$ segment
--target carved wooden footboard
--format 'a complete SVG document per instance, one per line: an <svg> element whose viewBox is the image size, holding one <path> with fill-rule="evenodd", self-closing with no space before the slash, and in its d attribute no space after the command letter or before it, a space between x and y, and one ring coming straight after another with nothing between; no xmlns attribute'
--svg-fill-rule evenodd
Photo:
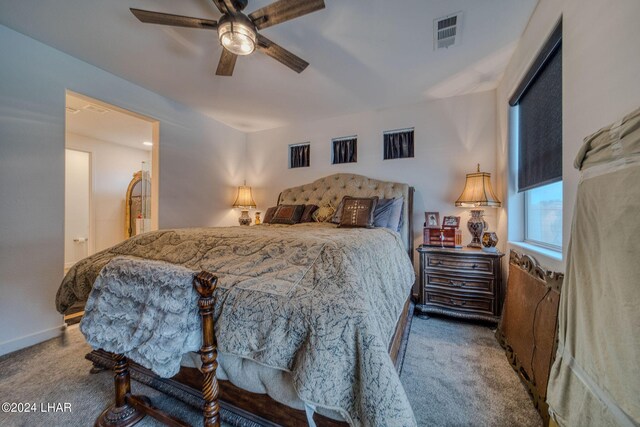
<svg viewBox="0 0 640 427"><path fill-rule="evenodd" d="M237 427L290 427L306 425L307 421L305 411L291 408L274 400L266 394L256 394L239 388L228 381L220 381L219 412L224 422ZM146 368L132 362L128 364L130 376L138 382L145 384L194 407L202 408L205 403L203 399L203 375L198 369L182 367L177 375L172 378L162 378ZM414 307L409 297L398 321L394 335L389 346L389 354L399 374L402 366L412 320ZM86 355L86 358L94 363L93 372L107 368L114 369L115 362L111 354L102 350L94 350ZM348 423L336 421L316 413L313 417L317 427L346 427ZM133 424L111 424L118 426Z"/></svg>
<svg viewBox="0 0 640 427"><path fill-rule="evenodd" d="M202 271L194 277L194 286L200 297L198 298L199 311L202 318L202 327L203 341L200 351L202 363L202 395L204 402L202 408L205 427L219 427L220 423L218 395L219 387L215 374L217 367L217 355L214 331L213 310L213 294L217 284L217 277L206 271ZM95 427L124 427L133 425L148 415L169 426L189 427L188 423L176 418L153 406L147 397L131 393L131 378L128 359L123 354L111 354L113 361L115 392L115 403L102 412L95 423Z"/></svg>

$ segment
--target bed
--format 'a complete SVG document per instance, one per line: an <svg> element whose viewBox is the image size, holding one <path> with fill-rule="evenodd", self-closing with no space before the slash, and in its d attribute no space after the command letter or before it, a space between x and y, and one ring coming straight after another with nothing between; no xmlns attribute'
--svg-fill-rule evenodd
<svg viewBox="0 0 640 427"><path fill-rule="evenodd" d="M388 417L399 425L415 425L401 386L393 394L401 396L386 407L383 393L398 387L397 373L358 382L360 391L347 390L345 395L358 400L346 409L338 402L331 404L332 394L338 399L346 383L341 384L335 373L318 370L317 361L326 358L325 371L334 365L323 341L313 341L320 335L330 335L337 331L348 337L337 347L326 346L336 353L334 366L346 376L379 365L376 372L400 367L411 313L410 294L414 278L410 258L412 251L412 188L405 184L380 181L357 175L335 174L305 185L283 190L278 204L338 204L344 195L359 197L402 198L404 203L402 227L398 233L383 229L337 229L331 224L305 224L286 226L237 227L162 231L139 236L80 262L69 271L58 293L57 302L59 312L87 297L96 282L95 294L101 294L100 279L107 270L116 276L136 264L141 271L150 266L149 277L157 278L157 272L169 267L171 277L192 278L194 271L203 270L195 279L198 301L189 308L196 311L199 304L202 317L199 354L184 352L178 372L151 370L127 360L118 348L97 349L87 356L97 368L114 368L116 375L116 407L127 408L115 416L131 411L157 416L154 409L145 409L145 402L130 394L128 375L195 406L205 405L205 425L214 424L220 410L225 421L238 425L299 425L313 422L322 426L364 425ZM83 332L101 330L114 319L128 313L111 307L101 313L105 321L86 322ZM276 350L269 343L278 327L287 347L292 335L299 338L296 351ZM383 337L385 358L376 357L368 340L373 335ZM249 322L255 307L262 311L260 324L272 323L264 332ZM296 327L314 316L324 320L313 324L311 336ZM321 314L327 295L336 297L329 305L337 314ZM275 392L268 387L279 383L274 372L293 385L289 388L278 385ZM353 367L347 362L363 351L358 363L371 364ZM346 311L363 314L356 320L343 320ZM260 381L237 377L255 370ZM159 418L170 425L180 425L176 420L162 414ZM357 329L358 343L349 348L353 328ZM120 425L130 425L137 420L129 414ZM216 375L216 343L220 356L220 367ZM336 322L332 329L323 330L322 325ZM145 361L145 353L131 359ZM276 325L281 317L291 323ZM339 285L329 286L337 276ZM265 374L264 366L275 369ZM325 385L332 382L336 392ZM401 260L396 253L406 251ZM263 307L278 307L270 312ZM380 381L389 383L381 389Z"/></svg>

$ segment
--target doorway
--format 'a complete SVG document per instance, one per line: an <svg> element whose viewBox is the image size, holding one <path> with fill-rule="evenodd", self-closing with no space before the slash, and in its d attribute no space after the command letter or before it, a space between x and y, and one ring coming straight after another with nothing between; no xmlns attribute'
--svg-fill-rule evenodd
<svg viewBox="0 0 640 427"><path fill-rule="evenodd" d="M64 270L65 274L74 264L92 254L109 248L137 234L158 229L158 157L159 125L158 121L87 96L67 91L66 97L65 144L65 224ZM74 307L78 321L84 307ZM137 191L136 179L143 182L141 191Z"/></svg>

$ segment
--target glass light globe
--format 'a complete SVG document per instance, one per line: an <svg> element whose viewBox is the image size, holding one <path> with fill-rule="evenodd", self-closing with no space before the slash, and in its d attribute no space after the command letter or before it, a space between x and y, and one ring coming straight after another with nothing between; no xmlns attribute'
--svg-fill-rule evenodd
<svg viewBox="0 0 640 427"><path fill-rule="evenodd" d="M246 55L250 54L255 50L256 42L256 33L254 29L242 22L235 22L227 21L219 24L218 31L220 43L222 44L224 48L237 55Z"/></svg>

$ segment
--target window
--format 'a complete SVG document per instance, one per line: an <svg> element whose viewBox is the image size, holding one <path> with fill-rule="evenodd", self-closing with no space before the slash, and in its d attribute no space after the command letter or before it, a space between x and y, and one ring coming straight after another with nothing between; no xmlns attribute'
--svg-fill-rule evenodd
<svg viewBox="0 0 640 427"><path fill-rule="evenodd" d="M352 163L357 162L357 136L345 137L332 139L332 164Z"/></svg>
<svg viewBox="0 0 640 427"><path fill-rule="evenodd" d="M300 144L289 145L289 168L310 167L310 143L304 143Z"/></svg>
<svg viewBox="0 0 640 427"><path fill-rule="evenodd" d="M561 181L526 191L524 195L525 211L525 242L530 243L560 251L562 247L562 202L563 198L562 181Z"/></svg>
<svg viewBox="0 0 640 427"><path fill-rule="evenodd" d="M516 109L517 159L517 180L518 192L523 193L524 205L524 240L529 243L560 251L562 247L562 21L554 30L523 80L509 102Z"/></svg>
<svg viewBox="0 0 640 427"><path fill-rule="evenodd" d="M384 132L384 159L414 158L414 128L409 129L403 129Z"/></svg>

